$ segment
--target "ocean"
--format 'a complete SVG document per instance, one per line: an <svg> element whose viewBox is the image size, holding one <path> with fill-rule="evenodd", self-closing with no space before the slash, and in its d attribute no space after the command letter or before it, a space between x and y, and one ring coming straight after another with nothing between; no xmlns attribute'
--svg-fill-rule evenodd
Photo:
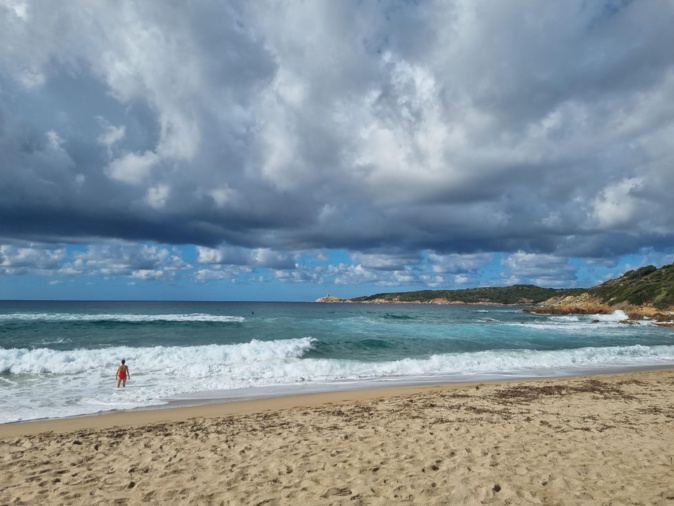
<svg viewBox="0 0 674 506"><path fill-rule="evenodd" d="M0 423L91 414L107 411L255 398L291 394L395 385L572 375L674 365L674 329L659 327L648 321L637 324L620 323L627 317L619 311L611 315L553 316L524 313L521 308L498 306L219 302L168 302L0 301ZM116 389L115 372L123 358L132 373L126 388Z"/></svg>

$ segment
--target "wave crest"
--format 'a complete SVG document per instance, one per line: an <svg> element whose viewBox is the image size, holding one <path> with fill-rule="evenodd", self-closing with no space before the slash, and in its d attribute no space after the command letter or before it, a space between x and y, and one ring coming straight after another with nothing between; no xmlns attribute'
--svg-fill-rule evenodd
<svg viewBox="0 0 674 506"><path fill-rule="evenodd" d="M0 314L0 321L42 321L65 322L130 322L134 323L155 322L207 322L230 323L242 322L246 319L240 316L218 315L214 315L202 313L186 314L96 314L60 313L13 313L11 314Z"/></svg>
<svg viewBox="0 0 674 506"><path fill-rule="evenodd" d="M125 358L132 369L136 369L145 374L181 375L187 377L202 377L215 374L235 365L249 365L258 362L268 362L281 361L301 357L312 347L313 338L305 338L275 341L263 341L253 340L248 343L225 345L208 345L188 347L164 347L160 346L146 348L116 347L90 350L82 349L63 351L44 348L30 349L0 349L0 374L49 374L66 375L114 369L121 359Z"/></svg>

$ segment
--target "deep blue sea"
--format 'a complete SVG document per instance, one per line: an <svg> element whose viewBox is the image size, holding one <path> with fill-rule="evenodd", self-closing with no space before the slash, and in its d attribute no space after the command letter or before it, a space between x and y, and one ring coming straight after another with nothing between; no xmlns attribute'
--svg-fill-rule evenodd
<svg viewBox="0 0 674 506"><path fill-rule="evenodd" d="M212 399L235 399L398 384L435 383L521 377L557 376L674 365L674 329L657 327L651 322L630 325L619 322L626 317L621 311L609 316L548 316L523 313L519 307L481 306L212 302L23 302L0 301L0 423L31 419L65 417L113 410L165 405L172 402L205 402ZM115 372L123 357L132 372L126 389L116 389Z"/></svg>

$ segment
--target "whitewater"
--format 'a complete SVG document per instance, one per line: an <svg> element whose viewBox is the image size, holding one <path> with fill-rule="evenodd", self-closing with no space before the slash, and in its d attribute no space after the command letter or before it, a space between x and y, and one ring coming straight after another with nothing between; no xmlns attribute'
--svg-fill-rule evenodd
<svg viewBox="0 0 674 506"><path fill-rule="evenodd" d="M152 407L390 385L572 375L674 365L674 331L649 321L627 324L625 314L574 316L552 316L524 313L518 307L288 303L106 302L4 302L0 302L0 423L82 415L114 410ZM116 389L115 372L122 358L130 367L131 377L125 389Z"/></svg>

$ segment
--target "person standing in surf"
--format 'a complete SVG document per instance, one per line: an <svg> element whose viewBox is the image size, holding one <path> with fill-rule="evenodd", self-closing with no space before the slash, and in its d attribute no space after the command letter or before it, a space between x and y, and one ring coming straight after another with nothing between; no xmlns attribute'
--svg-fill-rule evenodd
<svg viewBox="0 0 674 506"><path fill-rule="evenodd" d="M123 387L126 387L126 383L127 379L130 379L130 374L128 366L125 364L125 360L123 358L121 361L121 365L118 367L116 375L117 383L117 388L119 388L121 383Z"/></svg>

